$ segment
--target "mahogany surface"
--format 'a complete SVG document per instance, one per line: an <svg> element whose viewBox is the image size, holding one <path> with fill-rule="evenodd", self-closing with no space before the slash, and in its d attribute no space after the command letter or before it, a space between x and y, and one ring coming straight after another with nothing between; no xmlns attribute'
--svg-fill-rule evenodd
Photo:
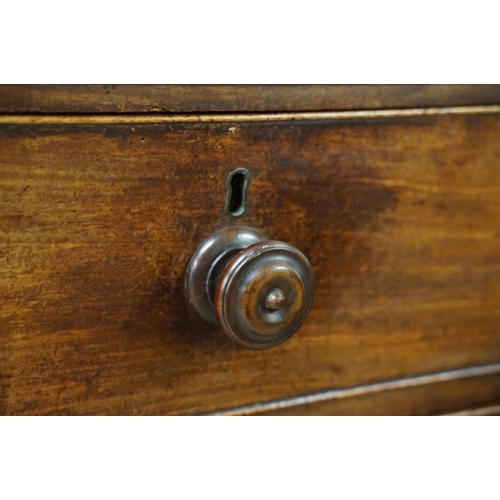
<svg viewBox="0 0 500 500"><path fill-rule="evenodd" d="M252 123L0 125L0 414L195 414L430 373L500 363L500 113L493 114ZM218 228L236 223L224 215L227 173L242 166L252 173L248 214L236 221L294 245L308 257L314 269L316 291L311 313L301 330L282 346L261 353L231 345L223 334L187 315L182 284L188 260L197 246ZM407 402L398 407L405 392L386 394L376 408L370 396L319 408L294 409L294 413L439 413L499 403L499 374L450 384L451 390L439 405L439 387L409 391Z"/></svg>
<svg viewBox="0 0 500 500"><path fill-rule="evenodd" d="M442 106L484 105L500 103L500 85L0 85L0 113L146 113L150 112L189 113L222 112L259 112L373 109Z"/></svg>

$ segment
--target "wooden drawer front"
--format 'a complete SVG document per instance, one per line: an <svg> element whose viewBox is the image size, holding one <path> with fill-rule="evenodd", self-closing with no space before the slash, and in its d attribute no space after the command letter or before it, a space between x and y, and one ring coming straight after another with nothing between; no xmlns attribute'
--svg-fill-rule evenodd
<svg viewBox="0 0 500 500"><path fill-rule="evenodd" d="M209 123L0 125L0 369L0 413L22 413L202 413L327 390L500 362L500 114L483 114L311 121ZM246 167L252 174L249 212L235 223L247 225L296 246L310 258L316 277L316 293L312 311L300 332L282 346L263 352L248 351L231 344L219 333L188 316L183 295L183 279L188 260L196 247L216 229L232 223L224 215L226 175L236 167Z"/></svg>
<svg viewBox="0 0 500 500"><path fill-rule="evenodd" d="M153 112L194 113L227 112L262 112L346 110L459 106L496 105L500 102L500 85L494 85L333 85L76 85L0 85L0 113L149 113Z"/></svg>

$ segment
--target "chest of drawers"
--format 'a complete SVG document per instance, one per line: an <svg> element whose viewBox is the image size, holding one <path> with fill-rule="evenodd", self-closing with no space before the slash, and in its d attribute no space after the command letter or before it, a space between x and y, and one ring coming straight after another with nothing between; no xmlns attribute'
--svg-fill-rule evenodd
<svg viewBox="0 0 500 500"><path fill-rule="evenodd" d="M2 86L0 96L0 414L437 414L469 411L496 413L500 404L500 86ZM283 344L263 352L245 349L228 341L217 327L206 325L188 309L183 286L188 262L196 248L215 231L233 225L250 227L289 243L306 255L314 271L315 295L309 316L298 332ZM227 213L227 175L238 168L251 174L246 212L236 219Z"/></svg>

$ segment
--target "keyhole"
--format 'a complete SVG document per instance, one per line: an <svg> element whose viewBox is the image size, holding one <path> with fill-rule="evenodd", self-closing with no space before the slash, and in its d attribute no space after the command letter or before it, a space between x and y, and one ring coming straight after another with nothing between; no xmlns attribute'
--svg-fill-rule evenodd
<svg viewBox="0 0 500 500"><path fill-rule="evenodd" d="M235 218L242 216L248 210L248 192L251 176L249 171L243 168L239 168L229 173L227 180L227 190L226 211L226 215Z"/></svg>

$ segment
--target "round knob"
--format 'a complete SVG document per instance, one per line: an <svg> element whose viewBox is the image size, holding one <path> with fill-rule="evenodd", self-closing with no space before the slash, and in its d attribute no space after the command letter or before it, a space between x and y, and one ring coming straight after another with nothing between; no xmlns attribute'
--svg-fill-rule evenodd
<svg viewBox="0 0 500 500"><path fill-rule="evenodd" d="M282 343L294 334L304 322L311 306L312 298L312 271L309 263L302 253L288 244L277 241L264 241L253 245L239 252L225 267L218 281L214 299L214 303L217 320L228 337L243 346L253 348L268 348Z"/></svg>
<svg viewBox="0 0 500 500"><path fill-rule="evenodd" d="M265 349L279 345L292 336L304 322L312 305L313 291L312 269L307 259L300 251L284 242L268 240L264 235L248 228L237 227L223 230L210 237L195 253L189 265L186 280L186 294L191 305L202 318L212 323L217 322L223 331L231 340L245 347L255 349Z"/></svg>

